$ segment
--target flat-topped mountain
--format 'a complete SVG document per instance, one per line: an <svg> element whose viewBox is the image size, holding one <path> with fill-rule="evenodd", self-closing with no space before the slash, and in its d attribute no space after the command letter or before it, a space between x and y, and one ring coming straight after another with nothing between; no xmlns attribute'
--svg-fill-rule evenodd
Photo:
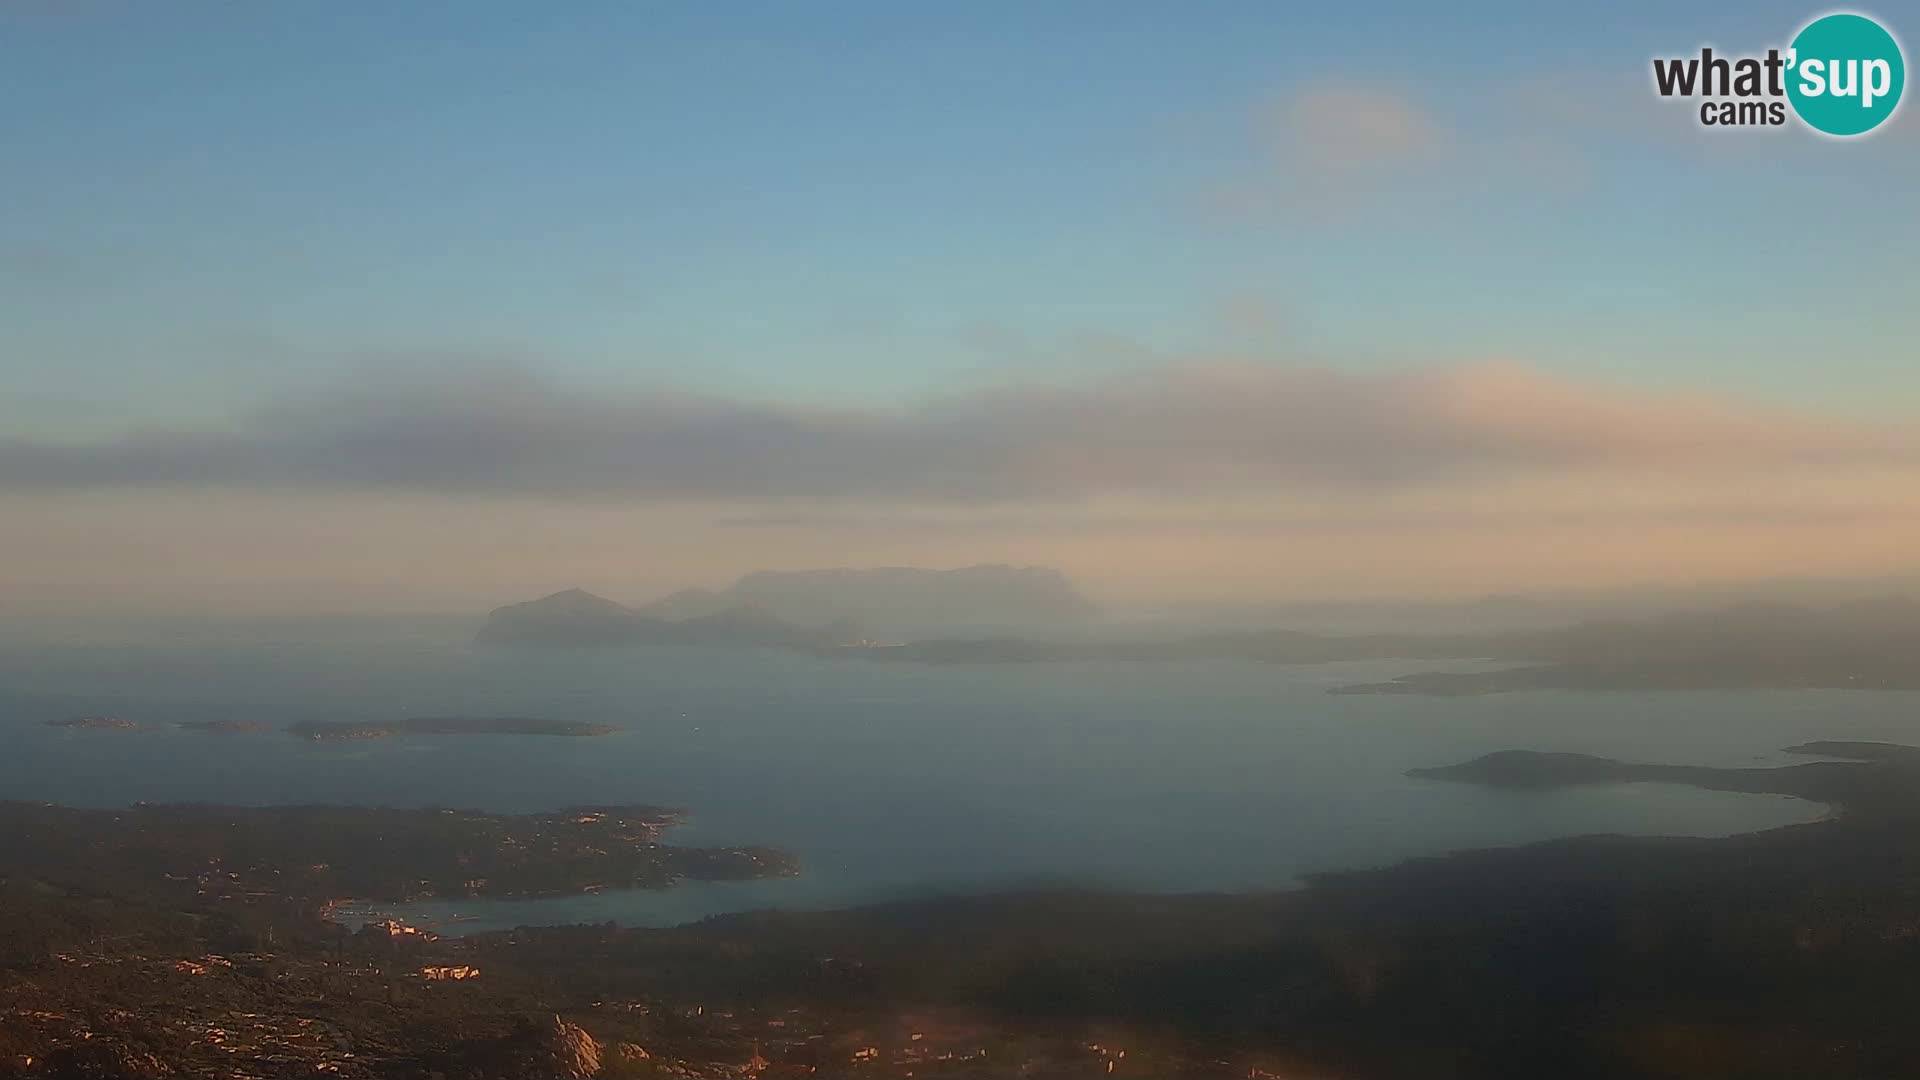
<svg viewBox="0 0 1920 1080"><path fill-rule="evenodd" d="M642 613L670 620L703 617L743 607L760 610L776 618L802 625L821 625L843 621L855 622L870 634L897 638L925 632L1063 627L1087 621L1099 611L1064 574L1052 568L978 565L948 570L902 567L754 572L722 590L684 590L638 608Z"/></svg>
<svg viewBox="0 0 1920 1080"><path fill-rule="evenodd" d="M588 645L599 644L629 644L817 648L843 644L858 638L857 629L849 625L800 626L748 606L736 606L705 615L682 618L663 618L578 589L570 589L536 600L504 606L491 612L477 635L478 641L500 644Z"/></svg>

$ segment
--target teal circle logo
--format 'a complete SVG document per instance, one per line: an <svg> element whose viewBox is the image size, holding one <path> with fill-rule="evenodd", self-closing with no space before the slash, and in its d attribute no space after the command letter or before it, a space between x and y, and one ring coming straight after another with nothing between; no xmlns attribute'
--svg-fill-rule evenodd
<svg viewBox="0 0 1920 1080"><path fill-rule="evenodd" d="M1891 33L1869 17L1837 12L1812 21L1794 38L1789 55L1787 95L1796 113L1806 124L1825 134L1843 137L1861 135L1878 127L1895 112L1901 99L1905 78L1903 53Z"/></svg>

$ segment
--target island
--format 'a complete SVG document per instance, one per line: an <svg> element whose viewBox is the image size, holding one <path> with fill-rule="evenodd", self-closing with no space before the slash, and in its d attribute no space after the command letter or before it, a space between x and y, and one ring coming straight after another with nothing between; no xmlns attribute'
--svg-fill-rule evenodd
<svg viewBox="0 0 1920 1080"><path fill-rule="evenodd" d="M1806 760L1776 768L1721 768L1516 750L1414 771L1423 780L1536 790L1574 784L1675 783L1818 800L1834 812L1813 822L1723 838L1585 836L1311 876L1300 888L1239 894L1145 895L1067 889L912 898L841 911L742 913L663 930L587 925L470 934L388 920L355 929L326 917L346 896L525 895L701 876L792 872L792 862L755 848L674 853L655 838L679 818L655 806L585 807L534 815L331 807L140 807L109 811L0 803L0 920L0 1074L17 1077L282 1076L505 1078L932 1076L1371 1078L1387 1080L1537 1080L1540 1076L1829 1080L1920 1075L1920 978L1920 747L1827 740L1788 748Z"/></svg>
<svg viewBox="0 0 1920 1080"><path fill-rule="evenodd" d="M269 732L275 730L272 724L260 721L233 719L224 720L178 721L175 726L182 730L213 734L245 734Z"/></svg>
<svg viewBox="0 0 1920 1080"><path fill-rule="evenodd" d="M1763 768L1737 768L1635 763L1576 753L1511 750L1495 752L1457 765L1409 769L1412 777L1464 782L1494 788L1539 790L1584 785L1624 783L1670 783L1717 791L1787 795L1878 818L1920 818L1920 787L1911 782L1920 774L1920 749L1889 743L1846 741L1816 741L1785 748L1786 753L1842 759Z"/></svg>
<svg viewBox="0 0 1920 1080"><path fill-rule="evenodd" d="M1016 631L1079 629L1089 625L1098 611L1066 576L1053 568L981 565L945 570L908 567L849 568L751 572L724 589L686 589L634 607L576 588L493 609L477 632L476 641L492 645L566 647L619 645L777 648L824 652L881 639L895 641L957 631L1004 634Z"/></svg>
<svg viewBox="0 0 1920 1080"><path fill-rule="evenodd" d="M1864 659L1856 655L1831 659L1803 654L1783 655L1758 652L1733 656L1663 656L1620 661L1593 660L1472 672L1417 672L1378 682L1351 684L1330 689L1333 694L1397 694L1451 697L1474 696L1534 690L1604 691L1640 690L1685 691L1736 689L1920 691L1920 666L1905 658Z"/></svg>
<svg viewBox="0 0 1920 1080"><path fill-rule="evenodd" d="M1484 659L1495 645L1486 636L1395 633L1332 635L1285 629L1221 631L1158 639L1048 641L1009 635L968 638L940 638L888 644L865 642L826 651L832 654L881 661L901 661L928 664L1027 664L1096 661L1152 662L1229 659L1291 665L1377 659Z"/></svg>
<svg viewBox="0 0 1920 1080"><path fill-rule="evenodd" d="M1072 628L1090 624L1100 612L1071 579L1057 568L1037 566L976 565L951 569L908 567L838 568L791 571L763 570L749 573L723 589L685 589L636 608L642 614L671 621L710 616L741 609L756 610L791 624L807 626L850 625L878 637L897 639L965 629L980 632Z"/></svg>
<svg viewBox="0 0 1920 1080"><path fill-rule="evenodd" d="M930 664L1025 664L1100 661L1240 660L1292 665L1365 660L1448 661L1474 664L1473 670L1418 671L1387 679L1332 687L1330 694L1469 696L1525 691L1688 691L1734 689L1920 691L1920 603L1896 599L1823 608L1749 604L1549 627L1456 632L1332 634L1283 629L1220 631L1150 639L1043 640L1009 635L929 639L890 644L864 642L821 651L850 658Z"/></svg>
<svg viewBox="0 0 1920 1080"><path fill-rule="evenodd" d="M136 721L118 717L98 715L83 716L48 719L43 723L50 727L83 730L130 731L139 730L142 726Z"/></svg>
<svg viewBox="0 0 1920 1080"><path fill-rule="evenodd" d="M520 717L415 717L386 721L303 721L288 727L289 734L312 741L348 741L386 738L407 735L528 735L574 737L597 737L617 733L620 728L610 725L584 722Z"/></svg>

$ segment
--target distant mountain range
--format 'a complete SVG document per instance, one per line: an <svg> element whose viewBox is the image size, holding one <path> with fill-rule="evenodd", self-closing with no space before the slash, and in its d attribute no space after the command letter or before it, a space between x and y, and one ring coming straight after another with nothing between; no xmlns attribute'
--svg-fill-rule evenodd
<svg viewBox="0 0 1920 1080"><path fill-rule="evenodd" d="M870 636L898 639L928 633L949 634L964 631L1033 631L1068 628L1097 617L1098 610L1061 571L1049 568L979 565L949 570L899 567L754 572L722 590L686 589L636 609L647 615L672 620L706 618L745 608L794 624L814 626L852 622Z"/></svg>
<svg viewBox="0 0 1920 1080"><path fill-rule="evenodd" d="M757 608L737 607L711 614L678 619L662 618L578 589L571 589L532 601L504 606L490 613L476 639L493 644L526 644L564 646L620 644L806 648L824 648L858 641L858 629L850 624L805 627L789 623Z"/></svg>
<svg viewBox="0 0 1920 1080"><path fill-rule="evenodd" d="M963 631L968 623L1004 626L1019 620L1058 627L1090 619L1094 610L1062 576L1050 570L974 566L958 571L884 570L752 574L725 591L680 593L636 609L574 589L494 611L479 634L482 641L558 645L617 643L794 648L879 661L975 664L1234 659L1293 665L1358 660L1490 661L1507 665L1496 669L1417 671L1391 679L1336 687L1334 693L1460 696L1523 690L1693 690L1734 688L1920 690L1920 603L1897 597L1820 607L1749 603L1708 610L1540 627L1478 632L1325 634L1279 629L1136 638ZM868 620L949 614L962 630L876 643Z"/></svg>
<svg viewBox="0 0 1920 1080"><path fill-rule="evenodd" d="M1050 630L1084 623L1098 612L1061 572L1049 568L981 565L945 571L914 568L843 569L752 573L722 590L685 590L641 606L628 606L575 588L493 611L480 631L479 640L498 643L582 644L615 643L822 648L852 644L871 636L907 637L918 631L946 633L993 630Z"/></svg>

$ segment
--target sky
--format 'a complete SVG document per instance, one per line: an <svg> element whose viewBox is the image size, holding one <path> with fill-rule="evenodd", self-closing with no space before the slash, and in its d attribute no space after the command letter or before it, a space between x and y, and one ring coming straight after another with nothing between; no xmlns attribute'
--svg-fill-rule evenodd
<svg viewBox="0 0 1920 1080"><path fill-rule="evenodd" d="M0 16L0 603L461 608L579 584L631 599L766 567L997 562L1057 564L1114 602L1497 592L1793 575L1875 575L1919 570L1920 266L1920 121L1910 105L1870 138L1840 142L1799 129L1712 131L1650 89L1650 58L1781 46L1820 9L1788 4L863 3L113 3L7 0ZM1897 34L1920 34L1920 4L1868 8Z"/></svg>

